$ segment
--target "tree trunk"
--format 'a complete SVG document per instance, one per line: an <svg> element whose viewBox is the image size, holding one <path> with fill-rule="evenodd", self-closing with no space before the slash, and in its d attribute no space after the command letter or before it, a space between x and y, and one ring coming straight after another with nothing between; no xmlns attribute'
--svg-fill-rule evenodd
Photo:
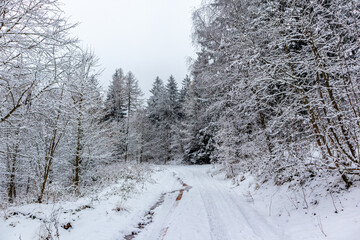
<svg viewBox="0 0 360 240"><path fill-rule="evenodd" d="M12 156L11 161L10 177L9 181L8 190L8 199L9 203L13 203L15 198L16 198L16 189L15 182L16 160L16 156Z"/></svg>
<svg viewBox="0 0 360 240"><path fill-rule="evenodd" d="M17 143L14 147L13 151L12 153L9 146L7 146L8 156L8 171L9 175L8 190L8 201L9 203L13 203L16 197L16 183L15 185L16 177L16 173L17 157L19 145Z"/></svg>
<svg viewBox="0 0 360 240"><path fill-rule="evenodd" d="M81 152L82 148L81 144L82 132L81 126L82 128L81 120L80 116L78 119L77 130L77 144L76 148L75 165L75 173L74 180L75 190L76 194L79 194L79 188L80 174L81 156Z"/></svg>
<svg viewBox="0 0 360 240"><path fill-rule="evenodd" d="M60 112L57 117L57 122L56 120L55 128L53 131L53 135L48 149L45 155L45 162L44 173L43 173L41 189L40 194L38 198L38 202L42 204L42 201L46 186L50 172L52 166L52 162L55 154L56 149L61 139L62 135L61 133L58 137L58 128L57 130L58 125L58 121L60 117Z"/></svg>

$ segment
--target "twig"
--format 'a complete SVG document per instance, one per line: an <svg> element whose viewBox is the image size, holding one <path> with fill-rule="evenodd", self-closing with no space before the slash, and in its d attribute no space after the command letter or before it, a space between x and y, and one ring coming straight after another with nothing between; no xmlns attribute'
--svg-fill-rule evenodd
<svg viewBox="0 0 360 240"><path fill-rule="evenodd" d="M336 207L334 198L333 197L331 189L330 188L330 192L329 190L330 194L334 208L335 208L335 213L338 213L338 211Z"/></svg>
<svg viewBox="0 0 360 240"><path fill-rule="evenodd" d="M326 238L327 236L324 231L323 226L321 221L321 217L319 216L317 217L318 221L318 225L321 231Z"/></svg>
<svg viewBox="0 0 360 240"><path fill-rule="evenodd" d="M7 213L5 208L3 209L4 215L4 220L7 220L8 218Z"/></svg>
<svg viewBox="0 0 360 240"><path fill-rule="evenodd" d="M340 197L337 196L337 198L340 204L342 209L344 209L344 207L340 198Z"/></svg>
<svg viewBox="0 0 360 240"><path fill-rule="evenodd" d="M292 204L295 208L296 209L298 209L297 203L292 200L287 194L286 196L288 199Z"/></svg>
<svg viewBox="0 0 360 240"><path fill-rule="evenodd" d="M305 192L303 186L301 186L302 191L303 195L303 198L306 205L306 209L308 209L309 208L306 198Z"/></svg>
<svg viewBox="0 0 360 240"><path fill-rule="evenodd" d="M281 188L278 188L273 194L271 197L269 207L269 216L271 216L271 210L272 204L272 200L275 195L279 190Z"/></svg>
<svg viewBox="0 0 360 240"><path fill-rule="evenodd" d="M284 205L284 207L285 209L288 214L289 218L290 217L290 213Z"/></svg>

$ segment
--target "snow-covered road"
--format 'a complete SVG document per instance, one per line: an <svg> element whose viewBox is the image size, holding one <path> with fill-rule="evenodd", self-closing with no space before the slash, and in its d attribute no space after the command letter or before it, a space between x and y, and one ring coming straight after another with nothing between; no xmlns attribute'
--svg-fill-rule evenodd
<svg viewBox="0 0 360 240"><path fill-rule="evenodd" d="M235 185L229 180L224 180L224 173L217 174L219 169L208 166L153 166L152 175L145 182L139 183L135 181L121 182L111 185L93 195L85 196L74 201L61 201L54 204L41 204L35 203L10 207L0 212L0 240L24 240L47 239L50 232L54 237L51 239L68 240L197 240L317 240L323 239L332 240L358 240L360 233L359 223L360 193L359 188L353 188L346 192L342 192L332 198L326 193L326 189L321 189L317 186L308 189L296 191L288 185L275 186L270 182L259 187L255 179L249 175L242 181ZM129 195L124 195L123 190L130 184L135 184ZM71 227L65 230L64 226L69 223ZM336 206L338 211L334 212ZM313 204L316 199L317 204Z"/></svg>
<svg viewBox="0 0 360 240"><path fill-rule="evenodd" d="M153 220L153 222L143 229L135 239L150 240L166 240L224 240L283 239L290 239L284 237L278 229L270 224L265 217L261 215L255 210L250 202L245 201L244 197L229 188L225 181L221 181L210 176L207 171L210 167L202 166L174 166L169 168L174 172L174 176L178 177L189 186L184 192L179 201L179 190L166 195L163 204L156 208Z"/></svg>

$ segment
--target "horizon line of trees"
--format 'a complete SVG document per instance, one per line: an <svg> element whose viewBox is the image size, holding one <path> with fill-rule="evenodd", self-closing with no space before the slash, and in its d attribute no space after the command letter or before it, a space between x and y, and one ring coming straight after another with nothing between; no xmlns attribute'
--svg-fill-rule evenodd
<svg viewBox="0 0 360 240"><path fill-rule="evenodd" d="M151 90L151 95L145 107L141 98L143 95L136 80L131 72L125 75L122 69L118 68L115 72L106 97L105 106L106 115L103 121L110 122L114 122L118 127L116 134L118 138L116 157L125 161L135 161L139 163L146 162L167 164L170 161L182 159L186 145L181 128L186 115L185 108L185 101L188 97L188 91L191 81L187 75L183 81L181 89L179 91L175 78L171 75L165 84L162 79L156 77Z"/></svg>

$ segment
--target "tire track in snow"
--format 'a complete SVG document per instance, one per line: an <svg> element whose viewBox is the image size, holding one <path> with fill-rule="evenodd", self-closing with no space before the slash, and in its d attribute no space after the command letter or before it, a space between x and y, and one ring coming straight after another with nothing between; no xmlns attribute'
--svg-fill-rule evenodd
<svg viewBox="0 0 360 240"><path fill-rule="evenodd" d="M278 233L274 227L251 205L244 201L240 195L229 188L226 184L211 177L205 173L204 168L198 168L193 166L181 167L173 167L178 173L178 177L174 172L174 175L181 184L182 188L164 194L164 200L155 211L157 213L154 218L154 222L145 228L138 237L138 239L149 240L171 240L239 240L272 240L289 239ZM187 194L183 193L191 188L193 189ZM188 182L191 186L187 185Z"/></svg>
<svg viewBox="0 0 360 240"><path fill-rule="evenodd" d="M196 198L195 192L199 194L200 198L198 202L192 201L193 208L205 208L205 213L201 219L195 220L201 222L207 222L210 229L206 239L221 240L265 240L272 239L270 240L288 239L277 233L276 229L268 223L266 219L255 210L253 206L244 201L240 195L229 188L226 184L211 177L200 168L192 167L180 167L179 175L193 186L193 191L187 196L190 198ZM171 239L184 239L174 232L171 233ZM177 223L173 222L170 228ZM179 219L177 222L182 222ZM196 238L200 240L202 238Z"/></svg>
<svg viewBox="0 0 360 240"><path fill-rule="evenodd" d="M163 204L167 195L170 195L179 192L174 204L169 211L167 215L166 220L170 216L178 204L178 203L182 198L184 191L189 191L192 187L183 182L178 176L177 179L179 181L183 188L169 192L164 193L160 196L159 200L155 203L145 215L143 218L143 221L139 222L136 230L125 236L124 237L125 240L131 240L138 236L145 227L153 222L154 214L155 214L155 210ZM163 240L165 237L170 226L166 226L168 227L163 228L158 239L159 239ZM175 177L177 173L173 172L173 176Z"/></svg>
<svg viewBox="0 0 360 240"><path fill-rule="evenodd" d="M197 178L200 187L199 191L204 202L208 215L208 220L213 231L211 235L214 235L216 240L228 240L239 239L240 236L242 240L246 240L262 239L257 236L255 232L248 223L246 218L242 214L235 206L233 202L229 201L228 197L229 194L220 187L216 186L216 182L204 178L201 180ZM235 230L235 228L229 226L229 222L238 222L240 223Z"/></svg>

